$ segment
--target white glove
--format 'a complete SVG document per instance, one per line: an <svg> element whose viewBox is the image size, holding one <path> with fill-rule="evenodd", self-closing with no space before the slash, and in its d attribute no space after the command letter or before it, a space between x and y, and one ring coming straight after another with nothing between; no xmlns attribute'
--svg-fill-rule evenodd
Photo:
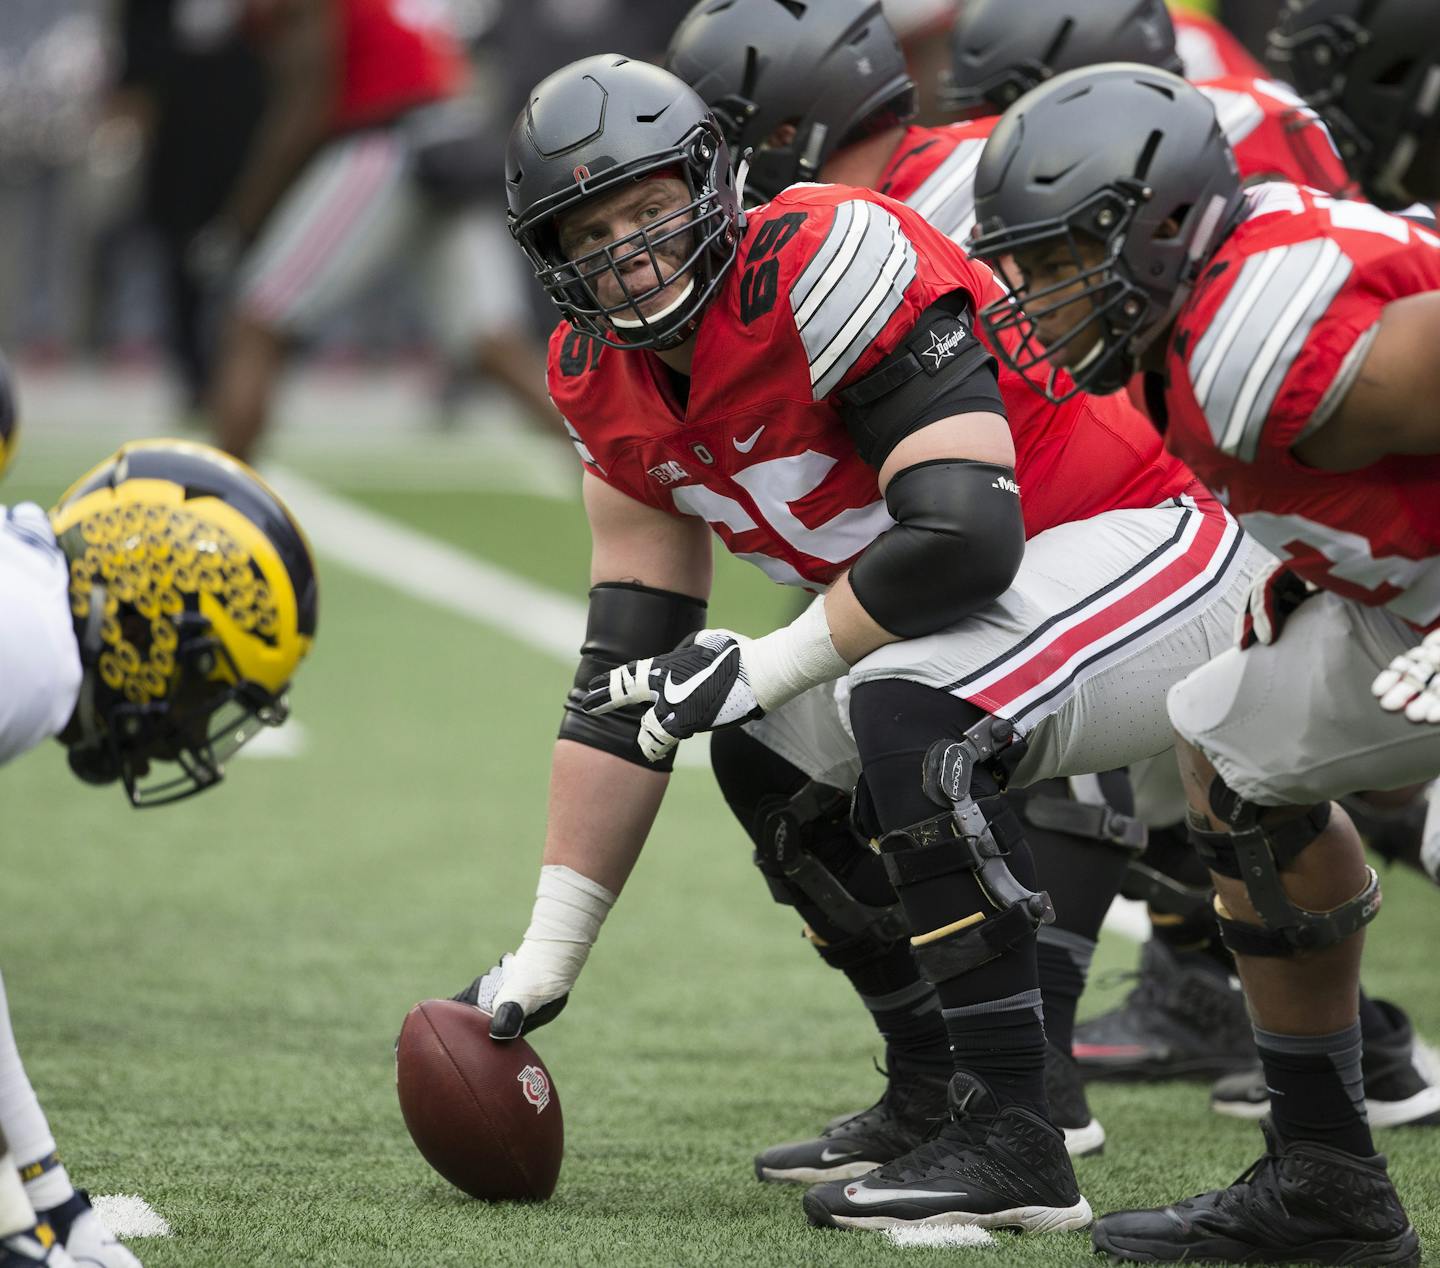
<svg viewBox="0 0 1440 1268"><path fill-rule="evenodd" d="M1440 631L1435 631L1425 637L1419 645L1394 658L1387 669L1374 678L1371 689L1383 709L1393 712L1403 712L1408 720L1417 723L1440 724Z"/></svg>
<svg viewBox="0 0 1440 1268"><path fill-rule="evenodd" d="M492 1014L491 1035L498 1040L514 1038L547 1023L561 1012L617 895L573 869L559 865L542 866L531 921L519 948L453 998Z"/></svg>

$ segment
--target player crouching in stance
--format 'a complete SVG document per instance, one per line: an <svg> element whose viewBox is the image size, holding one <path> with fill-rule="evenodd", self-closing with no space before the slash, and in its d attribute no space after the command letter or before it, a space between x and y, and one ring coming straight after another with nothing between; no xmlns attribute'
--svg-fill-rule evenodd
<svg viewBox="0 0 1440 1268"><path fill-rule="evenodd" d="M575 435L593 541L589 631L555 753L538 899L522 947L459 996L493 1013L492 1034L503 1040L551 1019L563 1005L654 821L679 739L742 723L809 777L846 790L863 770L862 818L883 859L922 970L935 987L954 1054L947 1120L934 1137L870 1174L810 1190L804 1208L815 1222L862 1228L924 1221L1051 1230L1081 1228L1092 1218L1046 1104L1035 932L1052 917L1004 784L1116 767L1170 746L1163 691L1210 656L1242 605L1255 555L1233 522L1143 425L1131 444L1088 422L1118 475L1075 438L1083 420L1057 412L1052 433L1008 426L992 358L970 329L973 308L1000 293L992 277L908 207L869 191L833 186L795 187L745 218L717 119L684 83L656 68L610 54L576 63L539 84L514 128L506 163L513 233L568 321L551 338L550 390ZM755 641L705 626L711 535L779 581L825 592L792 624ZM1049 473L1023 509L1019 494L1028 470Z"/></svg>
<svg viewBox="0 0 1440 1268"><path fill-rule="evenodd" d="M1351 821L1330 800L1357 790L1418 784L1440 772L1440 730L1378 707L1371 681L1440 619L1440 441L1433 418L1440 374L1431 355L1440 326L1439 238L1363 203L1335 201L1297 186L1270 183L1245 192L1209 101L1174 75L1118 64L1059 77L1013 106L994 133L977 170L978 255L1012 263L1015 297L984 310L989 329L1019 334L1018 362L1046 359L1090 390L1117 390L1142 369L1170 444L1280 559L1257 579L1238 642L1169 692L1189 810L1189 838L1210 869L1223 936L1237 959L1272 1100L1266 1154L1232 1186L1155 1211L1118 1212L1096 1222L1095 1245L1125 1259L1416 1264L1421 1248L1372 1140L1363 1105L1357 987L1364 926L1378 914L1381 893Z"/></svg>
<svg viewBox="0 0 1440 1268"><path fill-rule="evenodd" d="M293 673L311 646L316 629L317 579L308 544L283 504L248 468L206 446L172 440L128 444L73 485L48 515L32 503L0 509L0 677L7 685L0 706L0 765L55 735L66 748L71 769L87 783L120 783L135 806L162 805L213 786L223 777L225 761L263 726L281 725L288 713L286 694ZM138 1268L136 1258L110 1234L60 1164L53 1135L20 1060L0 984L0 1268L36 1263Z"/></svg>

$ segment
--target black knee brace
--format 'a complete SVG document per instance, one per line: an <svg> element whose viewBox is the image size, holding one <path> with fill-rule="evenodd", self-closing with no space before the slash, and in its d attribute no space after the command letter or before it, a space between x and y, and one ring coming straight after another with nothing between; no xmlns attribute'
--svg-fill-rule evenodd
<svg viewBox="0 0 1440 1268"><path fill-rule="evenodd" d="M916 933L910 940L922 972L931 982L943 982L996 959L1055 918L1048 894L1028 890L1015 878L1005 861L1012 848L1024 842L1019 822L1005 799L994 769L1005 765L999 754L1013 757L1016 742L1011 723L988 716L967 731L962 741L937 740L924 755L923 786L927 797L948 811L921 822L886 834L877 842L892 882L897 888L932 882L952 873L971 872L994 914L977 911L941 927Z"/></svg>
<svg viewBox="0 0 1440 1268"><path fill-rule="evenodd" d="M1153 912L1176 917L1185 922L1214 916L1212 901L1214 893L1202 861L1188 839L1183 824L1148 830L1146 852L1129 864L1121 888L1123 897L1144 902Z"/></svg>
<svg viewBox="0 0 1440 1268"><path fill-rule="evenodd" d="M1145 850L1148 838L1145 825L1132 815L1112 804L1109 791L1100 777L1093 780L1047 780L1033 789L1011 791L1010 798L1024 819L1037 827L1110 845L1125 853L1137 855ZM1106 773L1124 778L1124 771Z"/></svg>
<svg viewBox="0 0 1440 1268"><path fill-rule="evenodd" d="M1258 956L1293 956L1299 952L1333 946L1353 935L1377 916L1382 901L1377 873L1367 866L1368 883L1361 892L1329 912L1313 912L1295 906L1285 892L1280 875L1327 827L1332 812L1329 801L1310 807L1298 818L1273 823L1273 809L1240 798L1217 774L1209 791L1211 811L1230 826L1230 831L1215 832L1192 813L1187 823L1191 842L1213 871L1242 881L1263 924L1259 926L1232 920L1217 901L1216 912L1225 944L1234 954Z"/></svg>

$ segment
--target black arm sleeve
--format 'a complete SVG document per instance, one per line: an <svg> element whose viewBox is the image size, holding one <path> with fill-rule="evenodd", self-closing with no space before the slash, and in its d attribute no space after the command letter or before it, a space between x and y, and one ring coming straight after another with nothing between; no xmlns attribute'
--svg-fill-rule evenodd
<svg viewBox="0 0 1440 1268"><path fill-rule="evenodd" d="M863 459L878 469L900 441L920 428L946 417L977 411L1007 415L998 389L996 360L975 336L968 295L959 290L943 297L923 312L903 342L864 377L837 394L838 409Z"/></svg>
<svg viewBox="0 0 1440 1268"><path fill-rule="evenodd" d="M670 771L675 753L654 764L645 758L636 741L642 708L618 710L598 717L587 714L579 707L592 679L630 661L671 651L688 635L704 628L707 606L704 600L635 583L605 582L590 589L586 635L571 691L568 696L558 737L596 748L648 769Z"/></svg>
<svg viewBox="0 0 1440 1268"><path fill-rule="evenodd" d="M855 598L872 618L888 632L910 639L942 630L999 596L1011 585L1024 553L1024 532L1019 493L1012 468L974 461L943 460L918 464L901 470L888 484L885 502L896 524L876 538L849 570Z"/></svg>

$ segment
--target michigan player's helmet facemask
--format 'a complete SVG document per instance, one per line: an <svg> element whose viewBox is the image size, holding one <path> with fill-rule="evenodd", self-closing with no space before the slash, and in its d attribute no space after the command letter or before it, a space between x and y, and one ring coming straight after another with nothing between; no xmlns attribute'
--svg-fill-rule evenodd
<svg viewBox="0 0 1440 1268"><path fill-rule="evenodd" d="M512 131L505 163L510 232L535 265L537 278L571 324L613 347L666 349L680 344L692 333L734 259L742 229L740 205L726 144L714 115L687 85L663 69L611 53L581 60L550 75L533 90ZM687 185L688 201L638 230L571 259L561 251L558 220L582 203L657 176L677 176ZM625 274L641 262L649 265L658 283L632 291ZM596 287L603 277L618 283L618 301L604 304ZM645 311L666 294L674 296L657 311Z"/></svg>
<svg viewBox="0 0 1440 1268"><path fill-rule="evenodd" d="M746 184L768 200L793 183L816 180L831 154L881 131L901 125L917 112L916 91L899 44L877 0L808 0L804 3L779 3L775 0L704 0L690 11L671 38L664 65L688 83L716 111L733 156L752 150ZM771 143L778 129L787 124L793 127L792 139Z"/></svg>
<svg viewBox="0 0 1440 1268"><path fill-rule="evenodd" d="M1030 93L1003 115L982 153L975 177L977 226L970 253L995 263L1010 293L982 310L981 318L1002 358L1027 377L1047 360L1052 365L1044 395L1058 403L1080 391L1107 394L1125 386L1148 347L1167 331L1202 269L1244 206L1240 176L1209 99L1174 74L1140 65L1114 64L1067 72ZM1063 366L1074 384L1057 373Z"/></svg>
<svg viewBox="0 0 1440 1268"><path fill-rule="evenodd" d="M1162 0L969 0L960 6L949 35L950 67L941 73L940 98L945 108L963 119L1002 112L1030 90L1058 74L1105 62L1123 61L1152 66L1178 73L1182 70L1173 23Z"/></svg>
<svg viewBox="0 0 1440 1268"><path fill-rule="evenodd" d="M201 791L221 780L225 762L263 726L278 726L288 715L286 693L294 671L311 646L316 627L317 577L308 543L280 499L246 466L207 446L178 440L129 443L73 485L51 512L52 526L70 565L70 604L85 673L75 715L60 737L75 773L89 783L122 782L134 806L160 805Z"/></svg>
<svg viewBox="0 0 1440 1268"><path fill-rule="evenodd" d="M1269 38L1268 59L1281 75L1291 81L1328 126L1351 174L1362 184L1367 197L1383 207L1400 210L1416 202L1440 202L1440 5L1433 0L1289 0Z"/></svg>
<svg viewBox="0 0 1440 1268"><path fill-rule="evenodd" d="M13 376L7 361L0 356L0 477L4 474L13 459L19 439L19 414Z"/></svg>

